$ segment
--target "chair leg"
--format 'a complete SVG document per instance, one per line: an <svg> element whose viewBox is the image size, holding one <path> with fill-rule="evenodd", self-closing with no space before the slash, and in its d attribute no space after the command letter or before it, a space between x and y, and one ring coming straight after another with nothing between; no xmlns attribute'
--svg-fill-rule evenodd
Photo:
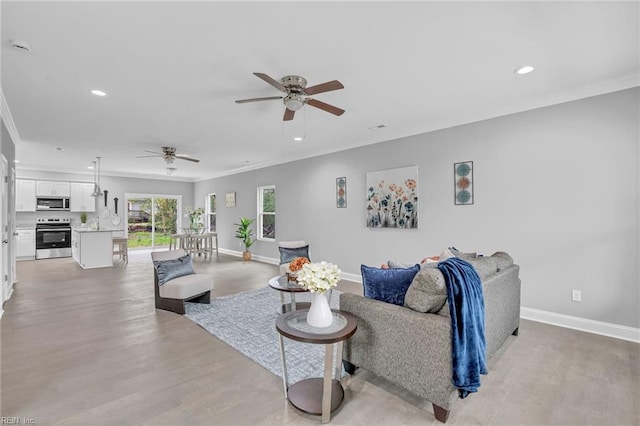
<svg viewBox="0 0 640 426"><path fill-rule="evenodd" d="M357 366L349 362L350 361L343 360L343 365L345 370L348 374L352 375L354 374L356 369L357 369Z"/></svg>
<svg viewBox="0 0 640 426"><path fill-rule="evenodd" d="M439 422L445 423L447 422L450 411L440 407L435 404L432 404L436 420L441 421Z"/></svg>

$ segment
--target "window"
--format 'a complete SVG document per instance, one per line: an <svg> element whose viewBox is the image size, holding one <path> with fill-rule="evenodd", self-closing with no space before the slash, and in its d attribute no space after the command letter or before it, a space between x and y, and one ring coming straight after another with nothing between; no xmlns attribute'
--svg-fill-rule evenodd
<svg viewBox="0 0 640 426"><path fill-rule="evenodd" d="M258 187L258 240L264 240L275 241L275 186L270 186Z"/></svg>
<svg viewBox="0 0 640 426"><path fill-rule="evenodd" d="M217 194L213 193L208 194L205 202L206 210L206 214L207 222L206 220L207 227L209 232L216 232L216 195Z"/></svg>

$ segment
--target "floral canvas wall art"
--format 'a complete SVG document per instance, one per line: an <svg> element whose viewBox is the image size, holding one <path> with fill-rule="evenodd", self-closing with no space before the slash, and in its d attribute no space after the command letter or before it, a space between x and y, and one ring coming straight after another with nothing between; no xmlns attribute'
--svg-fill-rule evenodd
<svg viewBox="0 0 640 426"><path fill-rule="evenodd" d="M418 228L418 166L411 166L401 168L372 172L368 172L366 180L367 186L366 212L367 216L367 227L376 228Z"/></svg>

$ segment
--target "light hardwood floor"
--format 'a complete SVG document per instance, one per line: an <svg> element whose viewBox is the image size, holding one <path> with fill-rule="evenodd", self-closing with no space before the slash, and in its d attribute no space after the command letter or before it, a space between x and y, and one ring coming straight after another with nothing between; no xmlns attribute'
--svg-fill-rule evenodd
<svg viewBox="0 0 640 426"><path fill-rule="evenodd" d="M38 424L85 425L119 424L176 425L320 425L319 417L306 415L291 407L284 399L281 380L180 315L154 309L152 271L149 254L131 250L129 264L83 272L70 258L18 262L19 282L1 320L1 415L33 419ZM457 402L447 424L562 425L640 425L640 345L633 343L522 320L519 337L511 337L489 364L490 374L483 377L480 392ZM335 425L437 425L429 404L360 369L354 376L345 378L345 400L330 422ZM246 262L221 254L219 260L195 263L197 272L213 274L216 284L213 297L259 288L277 273L277 266L256 262ZM361 293L361 285L342 281L339 290Z"/></svg>

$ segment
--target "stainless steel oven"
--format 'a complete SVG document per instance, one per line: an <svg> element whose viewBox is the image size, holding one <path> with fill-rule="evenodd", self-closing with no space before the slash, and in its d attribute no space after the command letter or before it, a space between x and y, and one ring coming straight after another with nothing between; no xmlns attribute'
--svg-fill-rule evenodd
<svg viewBox="0 0 640 426"><path fill-rule="evenodd" d="M36 259L44 259L62 257L71 257L71 230L70 219L66 218L38 218L36 222Z"/></svg>

